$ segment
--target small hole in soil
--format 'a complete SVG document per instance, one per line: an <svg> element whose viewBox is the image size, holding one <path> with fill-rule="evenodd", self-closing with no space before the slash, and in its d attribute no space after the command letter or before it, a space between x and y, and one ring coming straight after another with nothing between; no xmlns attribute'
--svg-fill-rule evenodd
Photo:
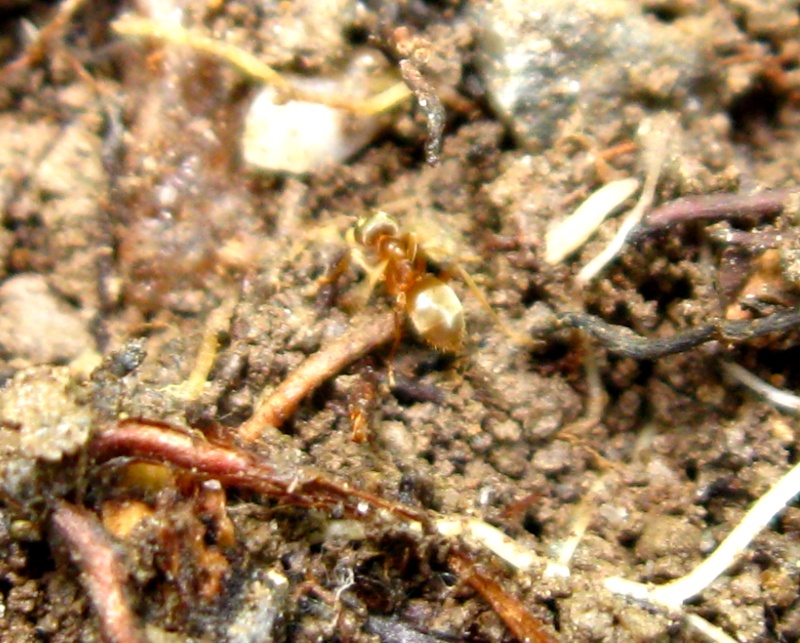
<svg viewBox="0 0 800 643"><path fill-rule="evenodd" d="M539 301L547 301L547 296L544 290L537 285L532 279L528 286L525 290L522 296L522 303L527 309L535 303Z"/></svg>
<svg viewBox="0 0 800 643"><path fill-rule="evenodd" d="M691 461L686 464L684 470L688 480L692 482L696 482L699 470L696 461Z"/></svg>
<svg viewBox="0 0 800 643"><path fill-rule="evenodd" d="M420 457L430 464L434 464L436 460L435 454L431 449L420 454Z"/></svg>
<svg viewBox="0 0 800 643"><path fill-rule="evenodd" d="M730 109L730 115L733 126L733 134L734 140L749 142L754 142L758 134L765 129L773 129L777 124L777 119L781 102L781 98L766 81L763 79L755 83L752 89L734 101Z"/></svg>
<svg viewBox="0 0 800 643"><path fill-rule="evenodd" d="M655 17L660 22L668 24L672 23L680 17L680 13L672 7L663 6L661 7L656 7L646 12L646 13Z"/></svg>
<svg viewBox="0 0 800 643"><path fill-rule="evenodd" d="M668 281L656 278L644 282L638 289L644 299L650 301L652 300L657 302L658 311L660 316L666 313L669 304L677 300L683 300L690 299L692 295L692 283L687 279L678 279L674 281Z"/></svg>
<svg viewBox="0 0 800 643"><path fill-rule="evenodd" d="M55 564L50 552L50 546L44 541L38 542L30 543L25 546L27 563L26 570L30 578L38 578L55 569Z"/></svg>
<svg viewBox="0 0 800 643"><path fill-rule="evenodd" d="M560 615L557 602L555 599L548 599L541 602L553 615L553 626L556 631L560 631Z"/></svg>
<svg viewBox="0 0 800 643"><path fill-rule="evenodd" d="M529 533L537 537L541 537L543 533L543 524L534 516L527 512L523 519L522 525L525 530Z"/></svg>
<svg viewBox="0 0 800 643"><path fill-rule="evenodd" d="M563 341L552 340L545 348L537 349L535 353L532 357L536 369L538 370L556 367L569 357L574 347Z"/></svg>

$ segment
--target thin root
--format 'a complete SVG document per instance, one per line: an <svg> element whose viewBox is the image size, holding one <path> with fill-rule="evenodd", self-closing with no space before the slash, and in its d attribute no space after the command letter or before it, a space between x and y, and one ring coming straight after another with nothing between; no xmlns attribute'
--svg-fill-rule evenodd
<svg viewBox="0 0 800 643"><path fill-rule="evenodd" d="M254 442L269 427L279 427L292 416L301 401L326 380L339 373L343 368L392 340L395 334L395 320L392 313L378 317L370 317L353 326L342 336L310 357L283 381L274 392L262 394L258 401L253 416L239 427L239 436L247 442Z"/></svg>
<svg viewBox="0 0 800 643"><path fill-rule="evenodd" d="M730 362L723 361L720 365L727 376L761 396L773 406L785 412L796 415L800 414L800 396L772 385L758 377L740 365Z"/></svg>
<svg viewBox="0 0 800 643"><path fill-rule="evenodd" d="M688 196L664 204L653 210L647 215L637 236L669 228L682 223L697 221L713 221L751 217L765 218L779 214L789 203L790 198L797 195L797 190L772 190L751 194L715 194Z"/></svg>
<svg viewBox="0 0 800 643"><path fill-rule="evenodd" d="M207 319L198 351L195 365L186 381L177 385L168 387L170 392L176 397L187 400L196 400L202 395L217 356L219 348L219 334L229 327L236 304L236 298L231 298L212 311Z"/></svg>
<svg viewBox="0 0 800 643"><path fill-rule="evenodd" d="M51 520L54 529L67 544L72 558L81 571L81 580L85 587L98 617L100 629L104 640L116 643L144 643L145 638L139 628L125 592L126 573L115 553L109 537L96 517L86 511L65 502L59 502L54 509Z"/></svg>
<svg viewBox="0 0 800 643"><path fill-rule="evenodd" d="M655 118L642 124L640 131L646 137L652 137L644 151L645 180L641 195L633 209L627 214L615 236L606 248L586 265L578 274L577 280L582 286L594 279L621 251L630 236L654 201L656 189L667 152L670 135L675 125L670 117Z"/></svg>
<svg viewBox="0 0 800 643"><path fill-rule="evenodd" d="M270 85L277 90L284 101L294 100L325 105L332 108L345 110L353 113L371 115L386 112L410 97L411 93L404 83L398 82L378 94L363 100L355 98L335 96L308 91L295 86L282 74L253 55L236 46L225 43L192 30L175 25L166 25L150 19L127 15L115 21L111 27L119 34L125 36L155 38L172 44L185 46L226 61L246 76Z"/></svg>
<svg viewBox="0 0 800 643"><path fill-rule="evenodd" d="M652 586L619 578L608 578L604 584L610 591L654 604L677 610L687 601L702 593L706 589L723 573L734 564L760 531L766 527L800 492L800 463L794 466L766 493L751 507L742 520L712 554L685 576L660 586Z"/></svg>

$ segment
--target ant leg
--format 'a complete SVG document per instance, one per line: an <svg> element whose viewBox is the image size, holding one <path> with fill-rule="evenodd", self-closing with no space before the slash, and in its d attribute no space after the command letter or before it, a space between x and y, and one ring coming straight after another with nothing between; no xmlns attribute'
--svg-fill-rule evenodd
<svg viewBox="0 0 800 643"><path fill-rule="evenodd" d="M460 264L456 263L450 268L455 271L466 284L471 292L475 295L478 300L504 334L520 346L533 346L537 344L533 339L510 328L499 316L486 298L482 291L469 274Z"/></svg>
<svg viewBox="0 0 800 643"><path fill-rule="evenodd" d="M394 332L394 339L387 361L387 379L390 388L394 388L396 383L394 372L393 362L399 348L399 345L403 335L403 328L405 305L405 293L398 294L396 303L394 309L394 317L395 321Z"/></svg>
<svg viewBox="0 0 800 643"><path fill-rule="evenodd" d="M365 307L378 283L383 279L388 262L384 261L377 266L362 265L358 260L358 256L356 253L352 259L365 271L367 278L365 282L357 287L348 298L348 307L353 310L360 310Z"/></svg>

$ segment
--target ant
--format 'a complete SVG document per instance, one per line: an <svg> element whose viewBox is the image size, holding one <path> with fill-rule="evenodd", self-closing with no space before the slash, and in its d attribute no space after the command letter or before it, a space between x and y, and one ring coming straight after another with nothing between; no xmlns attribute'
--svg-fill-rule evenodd
<svg viewBox="0 0 800 643"><path fill-rule="evenodd" d="M421 339L437 350L448 353L457 353L462 347L465 331L463 306L457 295L448 284L428 272L426 256L414 232L403 232L395 219L385 212L377 211L373 214L361 217L346 236L351 248L350 257L368 274L367 295L371 293L378 282L383 281L388 294L395 298L395 314L398 320L395 346L400 341L400 315L405 314L414 330Z"/></svg>

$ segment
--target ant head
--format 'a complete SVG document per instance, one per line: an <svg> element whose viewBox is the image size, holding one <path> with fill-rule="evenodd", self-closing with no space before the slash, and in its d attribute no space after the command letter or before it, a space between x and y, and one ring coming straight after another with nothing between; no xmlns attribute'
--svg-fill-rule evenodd
<svg viewBox="0 0 800 643"><path fill-rule="evenodd" d="M377 211L370 215L360 217L355 226L354 233L355 240L359 243L365 246L373 246L379 238L385 236L394 237L399 234L399 226L395 220L389 215L382 211Z"/></svg>

